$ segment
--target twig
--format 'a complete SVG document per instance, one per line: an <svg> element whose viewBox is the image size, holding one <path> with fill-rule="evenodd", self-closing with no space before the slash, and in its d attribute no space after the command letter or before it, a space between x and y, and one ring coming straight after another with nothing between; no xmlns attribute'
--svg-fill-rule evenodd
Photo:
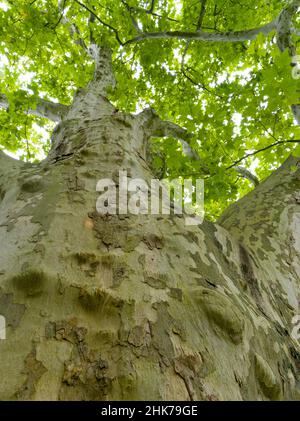
<svg viewBox="0 0 300 421"><path fill-rule="evenodd" d="M97 21L98 21L104 26L108 28L114 32L116 39L121 46L125 45L124 44L121 40L118 33L117 29L105 22L100 18L87 6L78 0L75 0L76 3L85 9L94 16Z"/></svg>
<svg viewBox="0 0 300 421"><path fill-rule="evenodd" d="M228 167L225 169L228 170L238 165L238 164L246 159L251 156L255 156L255 155L264 151L280 145L282 144L291 143L300 143L300 140L281 140L283 141L278 141L265 147L255 151L251 153L246 154L245 156L236 161Z"/></svg>

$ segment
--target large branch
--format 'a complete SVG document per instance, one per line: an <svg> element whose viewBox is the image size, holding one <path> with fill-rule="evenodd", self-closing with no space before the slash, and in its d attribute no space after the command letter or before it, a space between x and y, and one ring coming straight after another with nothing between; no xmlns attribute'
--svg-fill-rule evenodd
<svg viewBox="0 0 300 421"><path fill-rule="evenodd" d="M287 260L290 250L300 244L296 242L299 237L299 224L295 223L299 220L299 203L300 157L296 157L290 156L280 168L274 172L265 180L252 192L243 197L240 201L227 208L218 223L220 224L235 236L243 244L259 254L261 254L263 241L267 241L269 245L269 250L278 253L281 247L283 254L283 260L290 265L291 261ZM273 258L268 257L269 261L280 267L283 263ZM299 255L294 262L299 263ZM261 220L258 220L257 215L261 215Z"/></svg>
<svg viewBox="0 0 300 421"><path fill-rule="evenodd" d="M65 105L59 103L55 103L45 100L41 98L37 98L37 103L35 108L29 108L26 112L33 115L40 117L46 118L55 122L61 121L64 116L67 112L69 107ZM0 93L0 107L5 109L9 109L9 102L6 96Z"/></svg>
<svg viewBox="0 0 300 421"><path fill-rule="evenodd" d="M253 29L241 31L211 33L199 31L195 32L175 31L151 32L142 33L131 39L125 42L124 45L130 44L143 41L147 39L172 39L195 40L209 42L237 42L253 40L260 34L268 35L271 32L277 28L278 17L271 22L260 27Z"/></svg>
<svg viewBox="0 0 300 421"><path fill-rule="evenodd" d="M200 160L200 158L196 151L193 150L189 143L194 136L185 129L174 123L167 121L162 121L152 108L148 108L138 115L136 119L139 119L140 123L143 127L148 138L155 137L172 137L180 141L184 154L189 157L196 160Z"/></svg>
<svg viewBox="0 0 300 421"><path fill-rule="evenodd" d="M190 143L190 142L194 135L190 133L184 128L172 122L161 120L154 110L151 107L136 116L139 121L139 124L143 125L147 138L156 137L173 137L181 142L183 154L188 157L199 162L201 169L207 171L205 164L199 155L198 152L194 150ZM256 186L259 184L258 178L245 168L237 165L233 167L242 177L247 179Z"/></svg>

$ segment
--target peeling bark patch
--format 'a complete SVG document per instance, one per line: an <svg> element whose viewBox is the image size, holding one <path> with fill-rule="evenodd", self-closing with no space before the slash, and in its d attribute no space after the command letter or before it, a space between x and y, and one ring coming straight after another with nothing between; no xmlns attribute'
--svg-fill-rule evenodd
<svg viewBox="0 0 300 421"><path fill-rule="evenodd" d="M6 320L7 325L12 327L15 328L19 325L24 314L26 310L26 305L22 304L13 303L13 294L4 294L0 292L0 314L4 316Z"/></svg>
<svg viewBox="0 0 300 421"><path fill-rule="evenodd" d="M88 216L92 219L94 224L93 228L95 232L95 237L102 241L103 244L108 247L116 248L120 247L126 252L130 252L134 250L139 244L142 241L143 237L142 233L136 231L136 227L134 221L130 221L128 217L120 220L118 216L110 215L100 215L96 212L91 212Z"/></svg>
<svg viewBox="0 0 300 421"><path fill-rule="evenodd" d="M145 234L143 238L144 243L147 245L150 250L157 249L162 249L164 245L164 241L163 237L152 233L148 234Z"/></svg>
<svg viewBox="0 0 300 421"><path fill-rule="evenodd" d="M162 289L166 288L168 282L168 278L166 274L152 273L144 273L144 282L150 286L157 289Z"/></svg>
<svg viewBox="0 0 300 421"><path fill-rule="evenodd" d="M262 390L266 397L272 400L279 400L281 393L281 388L272 370L266 361L259 355L255 353L255 372Z"/></svg>
<svg viewBox="0 0 300 421"><path fill-rule="evenodd" d="M261 292L260 292L257 279L255 277L250 259L250 257L246 249L240 244L239 249L241 265L241 269L246 281L252 295L256 300L260 300L261 298Z"/></svg>
<svg viewBox="0 0 300 421"><path fill-rule="evenodd" d="M207 256L213 264L207 265L202 259L198 251L194 253L190 252L189 251L189 255L193 260L196 267L190 267L189 270L194 273L201 276L201 279L207 279L212 283L215 285L218 284L224 284L224 278L222 274L220 273L219 268L216 263L217 260L211 260L211 256ZM199 280L198 276L197 277Z"/></svg>
<svg viewBox="0 0 300 421"><path fill-rule="evenodd" d="M296 349L294 346L290 346L289 349L289 353L293 362L295 366L294 374L297 379L300 379L300 354Z"/></svg>
<svg viewBox="0 0 300 421"><path fill-rule="evenodd" d="M129 268L127 264L122 259L115 255L111 254L106 254L98 255L91 253L82 252L74 253L74 257L81 270L85 272L89 276L95 277L97 273L101 276L101 280L105 282L106 281L111 284L112 287L118 287L121 283L126 277L129 272Z"/></svg>
<svg viewBox="0 0 300 421"><path fill-rule="evenodd" d="M186 340L186 332L183 326L180 322L176 320L169 314L168 307L167 303L162 302L153 304L154 309L157 311L157 323L150 323L150 328L152 340L152 346L156 349L160 356L164 358L164 360L168 361L172 361L175 355L175 351L170 336L172 332L178 335L182 340Z"/></svg>
<svg viewBox="0 0 300 421"><path fill-rule="evenodd" d="M169 296L181 302L182 301L183 293L181 289L177 288L170 288L169 292Z"/></svg>
<svg viewBox="0 0 300 421"><path fill-rule="evenodd" d="M100 260L95 254L89 253L79 252L81 253L75 253L75 255L74 256L81 270L85 272L88 276L95 276L100 264Z"/></svg>
<svg viewBox="0 0 300 421"><path fill-rule="evenodd" d="M194 253L194 254L190 252L191 253L189 253L194 262L196 266L196 268L191 268L190 270L197 273L201 273L201 266L203 266L203 261L201 259L199 252Z"/></svg>
<svg viewBox="0 0 300 421"><path fill-rule="evenodd" d="M115 312L116 308L122 307L124 301L116 296L115 296L108 291L100 288L95 288L88 287L84 288L81 288L79 294L78 298L81 305L86 311L95 313L96 312L101 312L105 309L110 312Z"/></svg>
<svg viewBox="0 0 300 421"><path fill-rule="evenodd" d="M244 327L244 319L242 314L232 302L225 296L215 290L204 288L200 288L193 291L193 297L200 305L204 310L209 320L218 326L224 333L225 331L234 344L238 344L242 342Z"/></svg>
<svg viewBox="0 0 300 421"><path fill-rule="evenodd" d="M126 276L126 268L125 264L124 266L120 264L121 265L114 265L113 268L113 287L115 287L115 288L121 285L122 281Z"/></svg>
<svg viewBox="0 0 300 421"><path fill-rule="evenodd" d="M72 343L72 344L76 344L81 343L84 339L87 332L85 328L77 326L77 319L73 319L65 322L65 320L53 322L51 321L46 324L45 329L45 335L47 339L66 340Z"/></svg>
<svg viewBox="0 0 300 421"><path fill-rule="evenodd" d="M71 191L75 191L84 190L85 185L83 180L79 179L79 178L76 172L75 172L71 174L70 174L68 179L67 182L68 190Z"/></svg>
<svg viewBox="0 0 300 421"><path fill-rule="evenodd" d="M108 367L108 363L104 360L99 352L89 349L85 341L87 330L83 327L77 326L77 320L51 322L46 325L46 336L60 341L66 340L72 343L74 347L71 358L65 362L64 371L62 378L62 385L59 394L59 399L68 400L104 400L106 396L109 392L112 380L107 373Z"/></svg>
<svg viewBox="0 0 300 421"><path fill-rule="evenodd" d="M27 269L27 270L18 275L14 276L11 281L15 288L22 291L28 296L38 296L43 292L45 285L47 281L47 277L43 271L32 269Z"/></svg>
<svg viewBox="0 0 300 421"><path fill-rule="evenodd" d="M95 263L95 262L99 262L96 255L91 253L81 252L79 252L74 254L74 256L77 261L79 265Z"/></svg>
<svg viewBox="0 0 300 421"><path fill-rule="evenodd" d="M128 343L136 347L140 347L144 345L147 334L147 332L144 326L135 326L129 333L127 341L128 341Z"/></svg>
<svg viewBox="0 0 300 421"><path fill-rule="evenodd" d="M188 231L184 233L177 233L174 235L180 235L187 239L190 242L197 244L199 247L199 239L197 235L193 232L192 231Z"/></svg>
<svg viewBox="0 0 300 421"><path fill-rule="evenodd" d="M39 175L35 175L27 179L23 182L21 186L21 190L24 192L30 193L34 193L40 191L44 188L43 177Z"/></svg>
<svg viewBox="0 0 300 421"><path fill-rule="evenodd" d="M107 362L102 359L99 354L98 357L94 357L87 350L84 360L78 355L74 357L65 363L64 373L62 379L62 385L60 391L60 399L65 400L85 400L100 401L105 400L111 389L112 383L112 379L107 375L108 367Z"/></svg>
<svg viewBox="0 0 300 421"><path fill-rule="evenodd" d="M37 384L39 380L47 370L45 366L41 362L36 359L36 349L34 348L27 356L25 360L25 365L24 374L26 374L27 378L25 382L21 388L16 393L15 398L19 400L28 400L32 398L36 389Z"/></svg>
<svg viewBox="0 0 300 421"><path fill-rule="evenodd" d="M3 200L6 193L6 192L2 186L0 186L0 204L2 200Z"/></svg>
<svg viewBox="0 0 300 421"><path fill-rule="evenodd" d="M198 353L193 355L188 355L179 357L174 360L174 369L177 374L183 379L187 390L190 397L191 401L199 400L202 395L203 391L203 387L201 378L199 374L203 363L201 356Z"/></svg>

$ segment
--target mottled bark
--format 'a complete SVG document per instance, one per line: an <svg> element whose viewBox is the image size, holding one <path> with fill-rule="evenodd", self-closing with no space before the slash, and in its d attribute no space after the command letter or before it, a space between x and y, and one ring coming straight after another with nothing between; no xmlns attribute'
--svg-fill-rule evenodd
<svg viewBox="0 0 300 421"><path fill-rule="evenodd" d="M202 225L187 227L181 215L101 215L96 212L96 181L109 177L118 183L118 170L127 170L129 178L138 177L149 182L153 177L147 161L147 141L153 135L165 136L169 131L181 138L187 134L174 125L162 122L150 112L134 116L117 112L105 97L105 89L112 81L109 61L107 59L87 89L78 92L70 109L53 133L51 150L47 159L39 164L23 164L0 153L0 311L7 321L7 339L0 341L0 399L95 400L138 399L149 400L299 399L300 355L298 342L291 338L291 319L298 311L299 283L299 159L290 158L281 169L225 213L218 225L205 221Z"/></svg>

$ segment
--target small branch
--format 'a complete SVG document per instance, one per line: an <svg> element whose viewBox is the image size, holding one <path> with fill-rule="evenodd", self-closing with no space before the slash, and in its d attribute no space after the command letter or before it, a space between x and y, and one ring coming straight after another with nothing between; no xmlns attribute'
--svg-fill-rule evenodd
<svg viewBox="0 0 300 421"><path fill-rule="evenodd" d="M96 44L96 42L94 38L93 32L92 25L95 21L95 17L94 14L91 13L89 18L88 21L88 25L90 33L90 43L92 44Z"/></svg>
<svg viewBox="0 0 300 421"><path fill-rule="evenodd" d="M27 157L27 161L30 161L31 156L30 152L29 143L27 135L27 127L28 115L28 111L27 109L27 114L25 124L24 130L26 145Z"/></svg>
<svg viewBox="0 0 300 421"><path fill-rule="evenodd" d="M203 20L206 12L206 6L207 0L200 0L201 2L201 8L197 24L196 30L199 31L202 27ZM183 71L184 69L184 67L185 57L188 51L188 49L190 45L191 40L188 40L186 44L182 58L182 60L181 65Z"/></svg>
<svg viewBox="0 0 300 421"><path fill-rule="evenodd" d="M273 129L273 133L270 133L268 129L263 122L259 120L259 123L263 128L265 132L266 133L270 135L275 141L276 142L280 139L277 139L274 135L274 131Z"/></svg>
<svg viewBox="0 0 300 421"><path fill-rule="evenodd" d="M203 84L195 81L192 77L187 74L184 68L181 69L182 73L186 79L190 81L194 86L197 86L203 90L204 90L210 94L215 96L221 99L223 99L224 98L220 95L216 93L215 93L209 89Z"/></svg>
<svg viewBox="0 0 300 421"><path fill-rule="evenodd" d="M117 29L105 22L94 13L94 11L84 4L78 0L75 0L75 2L86 10L91 14L93 15L96 20L109 29L114 32L116 39L120 45L124 45L119 36Z"/></svg>
<svg viewBox="0 0 300 421"><path fill-rule="evenodd" d="M150 7L147 9L140 7L135 7L131 6L127 3L131 11L145 13L154 17L155 18L164 18L172 22L180 23L179 22L177 19L172 18L168 16L163 16L159 14L154 12L155 0L152 0Z"/></svg>
<svg viewBox="0 0 300 421"><path fill-rule="evenodd" d="M72 22L65 15L64 17L64 12L66 4L66 0L64 0L58 2L58 8L61 14L60 18L58 22L55 26L54 30L57 25L61 21L69 26L69 32L76 45L82 46L81 47L85 50L83 51L88 52L88 49L79 29L76 24Z"/></svg>
<svg viewBox="0 0 300 421"><path fill-rule="evenodd" d="M248 158L249 157L254 156L257 154L272 148L283 144L290 143L300 143L300 140L285 140L281 141L278 141L265 147L255 151L251 153L246 154L245 156L236 161L228 167L225 169L228 170L235 167L241 162Z"/></svg>
<svg viewBox="0 0 300 421"><path fill-rule="evenodd" d="M154 10L155 2L155 0L151 0L151 4L149 10L148 8L147 13L152 14Z"/></svg>
<svg viewBox="0 0 300 421"><path fill-rule="evenodd" d="M137 32L140 33L142 32L136 20L132 14L132 12L133 8L124 0L121 0L124 5L129 13L132 23Z"/></svg>
<svg viewBox="0 0 300 421"><path fill-rule="evenodd" d="M296 105L292 105L291 108L295 119L298 125L300 126L300 105L298 104Z"/></svg>
<svg viewBox="0 0 300 421"><path fill-rule="evenodd" d="M88 48L85 42L81 36L80 30L78 28L75 23L71 23L70 28L70 34L73 39L74 39L75 44L79 45L80 46L87 52L88 52ZM76 37L77 35L77 39Z"/></svg>
<svg viewBox="0 0 300 421"><path fill-rule="evenodd" d="M38 97L36 108L32 109L28 109L26 112L27 114L31 114L36 116L46 118L52 121L56 122L60 122L66 114L69 108L68 106L61 104L48 101ZM9 102L7 98L4 94L0 94L0 107L9 110Z"/></svg>

